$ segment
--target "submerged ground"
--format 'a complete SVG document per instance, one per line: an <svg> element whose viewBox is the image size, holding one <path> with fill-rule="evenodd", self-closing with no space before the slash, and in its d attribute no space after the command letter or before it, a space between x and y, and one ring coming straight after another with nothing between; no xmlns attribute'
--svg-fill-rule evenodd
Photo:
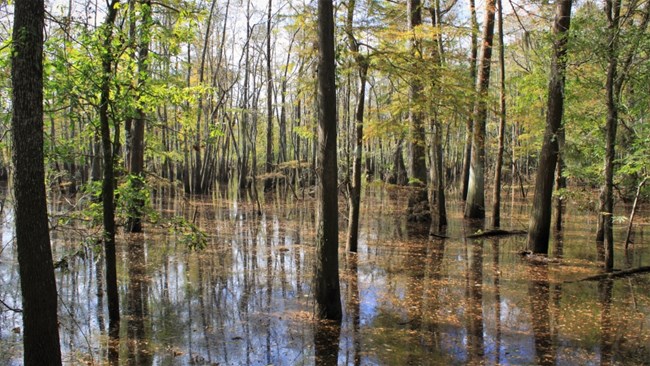
<svg viewBox="0 0 650 366"><path fill-rule="evenodd" d="M118 238L119 284L123 317L118 354L109 353L101 251L86 240L88 233L56 225L52 236L58 284L61 343L67 364L180 365L296 365L327 364L374 365L528 364L557 365L611 364L640 365L650 361L650 275L645 274L613 280L576 281L601 271L594 239L595 215L568 203L564 231L553 233L549 263L531 264L517 254L525 245L525 237L464 239L476 229L463 221L459 203L449 203L450 221L445 240L434 239L404 221L405 194L375 186L368 189L362 204L361 240L357 257L340 252L340 268L344 318L340 328L315 323L312 315L314 306L310 287L313 263L315 218L313 201L275 195L266 196L261 217L251 203L236 200L222 190L209 197L185 198L155 195L154 206L165 215L183 214L208 233L208 246L201 251L190 251L177 234L170 233L169 224L149 225L144 235L123 235ZM0 265L0 299L10 307L21 308L11 209L7 203L2 211ZM625 224L617 225L616 269L650 265L647 214L642 213L634 232L634 246L625 254L622 247ZM0 364L21 364L21 315L0 304ZM525 229L529 207L518 199L505 198L502 228ZM61 219L71 207L71 200L53 199L52 209ZM341 239L346 226L341 217Z"/></svg>

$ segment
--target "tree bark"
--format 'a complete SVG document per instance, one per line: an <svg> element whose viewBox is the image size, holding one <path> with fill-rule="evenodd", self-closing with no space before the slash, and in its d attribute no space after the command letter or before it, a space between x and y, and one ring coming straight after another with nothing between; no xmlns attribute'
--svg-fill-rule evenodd
<svg viewBox="0 0 650 366"><path fill-rule="evenodd" d="M363 132L366 86L368 67L367 58L359 53L359 46L353 34L353 18L356 0L349 0L348 2L346 31L350 50L355 59L359 82L359 91L357 97L357 105L355 111L355 124L354 155L352 165L352 177L349 189L349 216L347 237L346 250L352 252L357 252L359 228L360 209L361 187L362 154L363 148Z"/></svg>
<svg viewBox="0 0 650 366"><path fill-rule="evenodd" d="M500 228L501 185L502 179L502 172L504 149L504 145L506 122L506 107L505 74L504 46L503 27L503 15L502 0L497 0L499 9L498 14L499 62L500 74L500 105L499 122L498 149L496 161L494 185L493 188L493 214L492 221L493 227Z"/></svg>
<svg viewBox="0 0 650 366"><path fill-rule="evenodd" d="M266 144L266 155L265 172L268 174L272 173L274 156L273 151L273 107L272 103L273 93L273 82L271 64L271 35L272 25L272 0L268 0L267 28L266 51L266 71L267 93L266 97L267 109ZM264 182L265 190L269 190L272 186L273 182L271 178L267 177Z"/></svg>
<svg viewBox="0 0 650 366"><path fill-rule="evenodd" d="M137 79L138 106L136 112L136 116L133 120L132 142L130 160L130 173L129 182L130 188L134 193L134 198L133 202L128 202L129 210L126 228L131 233L142 232L142 218L145 202L141 197L145 188L143 172L144 168L144 139L146 115L145 106L143 106L143 96L146 92L146 85L149 71L148 64L150 36L150 28L152 23L151 6L151 0L141 0L141 7L142 19L140 27L140 33L138 58L137 63L138 68Z"/></svg>
<svg viewBox="0 0 650 366"><path fill-rule="evenodd" d="M557 134L562 122L564 101L564 91L567 49L567 35L570 25L572 0L562 0L557 3L553 32L554 37L553 54L550 76L545 133L536 176L535 191L529 224L527 243L528 249L535 253L547 254L550 231L553 183L558 155L558 143Z"/></svg>
<svg viewBox="0 0 650 366"><path fill-rule="evenodd" d="M13 110L12 115L12 159L14 166L15 229L22 299L22 304L24 364L29 366L36 365L61 365L61 357L57 319L57 294L49 233L46 200L45 182L43 120L43 39L45 8L43 0L14 2L13 50L11 59L12 97Z"/></svg>
<svg viewBox="0 0 650 366"><path fill-rule="evenodd" d="M481 219L485 218L485 145L487 113L487 101L490 75L495 15L495 0L488 0L486 3L486 9L483 33L483 44L478 74L477 89L477 99L474 115L475 116L473 129L471 159L468 190L464 215L466 218Z"/></svg>
<svg viewBox="0 0 650 366"><path fill-rule="evenodd" d="M466 200L467 196L469 180L471 160L472 142L472 134L474 121L474 117L471 113L466 120L466 138L464 146L463 164L462 171L462 201ZM475 0L469 0L470 7L471 27L471 46L470 69L470 75L472 86L476 85L476 72L478 49L478 24L475 5Z"/></svg>
<svg viewBox="0 0 650 366"><path fill-rule="evenodd" d="M408 203L408 221L430 222L431 218L427 189L426 149L426 142L424 126L424 117L421 104L421 97L423 88L420 80L415 76L410 80L409 91L409 174L413 191L410 193ZM408 6L408 25L409 29L413 34L411 40L411 57L415 60L420 57L418 54L422 52L419 38L415 34L414 30L422 24L422 6L420 0L409 0L407 4Z"/></svg>
<svg viewBox="0 0 650 366"><path fill-rule="evenodd" d="M109 319L109 326L112 335L119 334L119 322L120 318L116 263L115 234L115 216L114 192L115 188L113 142L111 141L109 113L110 93L110 84L114 59L112 46L113 38L113 28L117 14L117 8L118 0L113 0L109 7L106 18L104 22L102 60L102 70L99 114L103 155L103 171L102 194L104 235L103 233L106 262L106 284Z"/></svg>
<svg viewBox="0 0 650 366"><path fill-rule="evenodd" d="M318 81L318 132L319 140L318 163L319 204L319 216L316 243L316 256L314 278L314 292L316 300L316 310L318 318L332 320L340 322L342 318L338 264L338 206L337 171L336 94L335 71L333 4L332 0L318 0L318 28L319 50Z"/></svg>

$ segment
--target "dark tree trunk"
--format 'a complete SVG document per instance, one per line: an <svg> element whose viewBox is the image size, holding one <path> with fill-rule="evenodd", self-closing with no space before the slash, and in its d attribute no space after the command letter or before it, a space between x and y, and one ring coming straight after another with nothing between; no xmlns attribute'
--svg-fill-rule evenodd
<svg viewBox="0 0 650 366"><path fill-rule="evenodd" d="M43 122L43 54L44 4L42 0L22 1L14 3L14 16L12 66L11 74L13 89L12 140L13 148L12 159L14 166L15 230L18 256L23 312L23 328L24 364L29 366L36 365L61 365L61 357L57 319L57 295L49 233L46 201L45 182Z"/></svg>
<svg viewBox="0 0 650 366"><path fill-rule="evenodd" d="M267 109L266 143L266 154L265 173L270 174L273 170L273 162L274 158L273 149L273 107L272 103L273 93L273 82L271 64L271 52L272 6L272 0L269 0L268 3L266 53L266 71L267 93L266 97ZM264 182L265 190L272 188L273 181L270 177L267 177Z"/></svg>
<svg viewBox="0 0 650 366"><path fill-rule="evenodd" d="M353 17L356 0L349 0L348 5L347 20L346 29L350 50L355 59L359 80L359 91L357 97L357 104L355 112L355 126L354 155L352 165L352 177L349 192L349 217L346 250L352 252L357 252L360 211L361 185L362 156L363 146L363 131L366 85L368 66L367 59L359 53L359 46L353 34Z"/></svg>
<svg viewBox="0 0 650 366"><path fill-rule="evenodd" d="M332 0L318 0L318 9L319 63L318 68L318 121L319 151L318 155L319 217L316 241L316 256L314 278L314 293L316 300L317 318L333 320L340 322L342 318L338 264L338 208L337 169L336 94L334 48L334 35L333 4Z"/></svg>
<svg viewBox="0 0 650 366"><path fill-rule="evenodd" d="M462 171L462 199L466 200L468 189L471 159L472 141L472 134L474 121L474 117L471 113L466 122L466 138L464 146L463 164ZM476 83L476 72L478 48L478 23L476 14L475 1L471 0L470 1L471 30L471 47L470 70L470 75L473 87Z"/></svg>
<svg viewBox="0 0 650 366"><path fill-rule="evenodd" d="M602 191L601 200L600 220L603 234L605 254L605 270L609 272L613 270L613 252L614 248L613 235L613 184L616 136L618 121L618 101L619 94L616 89L616 85L618 77L619 29L621 6L620 0L606 0L606 13L609 22L608 33L609 31L608 48L608 62L606 84L606 103L607 107L606 130L606 141L605 164L604 170L605 180Z"/></svg>
<svg viewBox="0 0 650 366"><path fill-rule="evenodd" d="M483 44L478 75L477 90L477 100L474 114L475 118L473 127L471 157L470 172L464 217L482 220L485 216L485 147L487 112L487 100L490 76L495 14L495 0L487 0L486 6L485 20L483 34Z"/></svg>
<svg viewBox="0 0 650 366"><path fill-rule="evenodd" d="M423 88L417 76L410 80L409 91L409 102L411 105L409 109L409 174L414 190L410 193L408 203L408 221L430 222L431 218L427 189L426 146L426 142L424 124L424 116L420 106ZM410 0L407 2L408 22L409 30L413 31L414 29L422 24L422 5L420 0ZM421 43L418 37L414 35L411 39L411 56L414 61L419 57Z"/></svg>
<svg viewBox="0 0 650 366"><path fill-rule="evenodd" d="M145 92L148 75L148 60L150 36L150 29L152 21L151 10L151 0L141 0L142 22L140 28L140 34L138 58L137 89L140 102L136 112L136 117L133 122L132 140L130 166L130 176L129 180L130 188L135 194L134 202L128 202L129 208L129 215L126 227L129 232L142 232L142 217L145 203L141 196L141 192L144 188L144 178L143 174L144 162L144 138L146 114L145 110L145 106L141 105Z"/></svg>
<svg viewBox="0 0 650 366"><path fill-rule="evenodd" d="M535 185L535 192L529 225L527 244L529 250L535 253L548 253L548 244L550 232L553 182L558 156L558 143L557 134L562 122L563 113L565 76L567 49L567 35L570 25L570 20L572 0L562 0L557 3L555 19L553 30L554 42L551 70L547 108L546 125Z"/></svg>
<svg viewBox="0 0 650 366"><path fill-rule="evenodd" d="M114 166L113 145L111 140L109 115L110 91L110 80L112 72L113 56L112 52L113 28L117 14L116 6L120 1L112 0L104 24L103 44L104 48L101 58L102 62L101 89L99 112L102 145L103 151L103 177L102 188L103 218L104 232L103 237L105 250L106 270L106 284L109 319L109 326L111 335L119 335L119 301L116 264L114 204Z"/></svg>
<svg viewBox="0 0 650 366"><path fill-rule="evenodd" d="M505 76L504 44L503 29L503 17L502 0L497 0L499 8L498 15L499 58L500 78L500 110L498 144L498 149L496 161L494 185L493 190L493 227L500 228L500 212L502 172L504 148L505 131L506 123L506 111Z"/></svg>

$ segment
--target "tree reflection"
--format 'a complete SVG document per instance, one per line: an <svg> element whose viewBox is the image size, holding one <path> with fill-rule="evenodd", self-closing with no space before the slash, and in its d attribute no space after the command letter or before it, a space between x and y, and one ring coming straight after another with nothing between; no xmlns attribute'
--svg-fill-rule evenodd
<svg viewBox="0 0 650 366"><path fill-rule="evenodd" d="M529 285L529 296L531 308L532 325L535 347L536 359L536 363L543 366L548 365L554 365L556 362L556 352L554 343L552 339L551 324L550 297L550 289L548 273L548 268L546 264L529 265L529 274L531 279Z"/></svg>
<svg viewBox="0 0 650 366"><path fill-rule="evenodd" d="M315 364L319 366L335 366L338 364L339 342L340 338L341 328L335 321L316 321L314 332L315 358Z"/></svg>
<svg viewBox="0 0 650 366"><path fill-rule="evenodd" d="M601 328L600 361L600 365L604 366L613 364L613 325L611 312L612 304L613 281L611 278L601 279L598 286L601 310Z"/></svg>
<svg viewBox="0 0 650 366"><path fill-rule="evenodd" d="M358 284L358 258L356 253L348 253L347 260L349 275L347 286L348 291L347 298L347 308L349 317L352 323L353 355L354 365L357 366L361 364L360 347L361 349L360 330L360 294Z"/></svg>
<svg viewBox="0 0 650 366"><path fill-rule="evenodd" d="M146 271L146 262L144 248L144 239L142 235L136 234L129 237L127 257L127 268L129 280L126 296L127 300L127 333L128 365L148 365L153 364L145 327L145 321L148 316L148 297L149 289Z"/></svg>

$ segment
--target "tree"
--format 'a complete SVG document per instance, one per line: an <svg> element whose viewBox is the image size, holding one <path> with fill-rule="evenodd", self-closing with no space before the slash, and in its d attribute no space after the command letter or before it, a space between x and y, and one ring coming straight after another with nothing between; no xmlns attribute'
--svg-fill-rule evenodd
<svg viewBox="0 0 650 366"><path fill-rule="evenodd" d="M331 0L318 0L318 30L319 52L318 77L318 125L319 149L318 154L319 216L316 243L316 256L314 278L314 290L316 301L318 318L332 320L340 322L342 318L338 264L338 209L337 168L336 95L335 70L334 37L333 4Z"/></svg>
<svg viewBox="0 0 650 366"><path fill-rule="evenodd" d="M24 364L29 366L34 365L61 365L61 359L57 318L57 293L49 234L45 187L45 172L43 150L44 143L43 132L43 37L45 9L43 0L15 2L14 9L13 45L11 75L13 87L12 141L13 145L12 159L14 167L15 228L18 255L23 312L23 324Z"/></svg>
<svg viewBox="0 0 650 366"><path fill-rule="evenodd" d="M501 190L502 171L504 147L506 116L506 101L505 78L504 42L503 31L503 15L502 0L497 0L499 8L498 15L499 58L500 78L500 105L499 122L498 149L496 161L494 185L493 190L493 220L492 225L496 228L500 227L500 212Z"/></svg>
<svg viewBox="0 0 650 366"><path fill-rule="evenodd" d="M136 112L136 117L133 124L132 139L132 149L130 157L130 188L133 193L133 202L128 203L130 209L127 230L130 232L142 232L142 218L145 202L143 197L144 183L144 145L145 123L147 117L146 108L147 108L145 95L147 86L149 55L150 30L152 22L151 9L151 0L141 0L141 10L142 22L139 28L140 32L139 47L137 65L137 88L138 98Z"/></svg>
<svg viewBox="0 0 650 366"><path fill-rule="evenodd" d="M464 147L462 174L462 199L466 201L469 181L469 175L471 162L472 138L473 125L474 123L473 116L470 112L470 114L466 121L466 133ZM475 3L475 0L469 0L469 6L471 22L471 46L470 69L470 75L471 81L475 86L476 80L476 72L478 48L478 26Z"/></svg>
<svg viewBox="0 0 650 366"><path fill-rule="evenodd" d="M557 135L562 122L564 107L564 93L567 50L567 39L570 23L572 0L562 0L557 3L553 31L553 51L548 89L546 124L536 177L535 186L535 192L529 225L527 243L528 249L534 252L547 254L551 219L552 193L559 148Z"/></svg>
<svg viewBox="0 0 650 366"><path fill-rule="evenodd" d="M427 222L431 221L430 206L428 199L427 187L426 151L425 148L426 142L424 126L424 117L420 103L421 103L423 86L416 74L410 81L409 88L409 174L413 190L409 197L408 204L408 209L409 221L420 221ZM422 6L420 0L408 0L407 5L409 31L412 32L411 43L411 55L414 59L418 58L422 55L421 42L419 38L416 34L416 28L422 25Z"/></svg>
<svg viewBox="0 0 650 366"><path fill-rule="evenodd" d="M607 73L605 86L607 113L605 130L606 135L604 171L605 179L601 192L599 216L599 229L597 233L597 241L604 241L605 257L605 269L610 272L613 268L613 251L614 247L613 230L613 216L614 162L616 158L615 151L617 128L619 121L619 112L621 101L623 85L628 77L636 53L639 46L638 34L644 34L650 19L650 2L646 4L637 32L624 53L621 49L621 0L606 0L605 11L608 23L607 31L608 35L607 50ZM625 18L631 17L635 7L632 3L625 14Z"/></svg>
<svg viewBox="0 0 650 366"><path fill-rule="evenodd" d="M485 19L483 33L483 46L481 52L481 56L478 75L477 88L478 99L475 106L472 139L471 158L468 190L464 215L466 218L481 219L485 217L485 145L487 113L487 101L490 77L492 49L494 32L495 8L495 0L488 0L486 3Z"/></svg>
<svg viewBox="0 0 650 366"><path fill-rule="evenodd" d="M352 177L349 189L349 213L348 234L347 238L346 249L351 252L357 252L359 226L361 187L361 169L363 145L363 130L365 103L366 85L368 70L368 58L359 52L359 44L353 33L353 27L354 11L356 0L351 0L348 2L346 31L348 39L349 48L354 58L358 74L359 84L359 90L357 98L357 105L355 109L354 124L355 128L354 149L354 155L352 165Z"/></svg>
<svg viewBox="0 0 650 366"><path fill-rule="evenodd" d="M113 28L117 16L119 0L113 0L109 5L102 32L101 63L102 67L101 74L99 114L103 156L102 206L103 210L103 221L104 231L103 236L106 266L106 282L108 303L109 325L112 336L119 334L119 322L120 318L119 307L119 297L117 283L115 236L115 204L114 199L115 179L114 168L115 162L113 144L110 131L109 105L110 101L111 81L114 60L113 49Z"/></svg>

